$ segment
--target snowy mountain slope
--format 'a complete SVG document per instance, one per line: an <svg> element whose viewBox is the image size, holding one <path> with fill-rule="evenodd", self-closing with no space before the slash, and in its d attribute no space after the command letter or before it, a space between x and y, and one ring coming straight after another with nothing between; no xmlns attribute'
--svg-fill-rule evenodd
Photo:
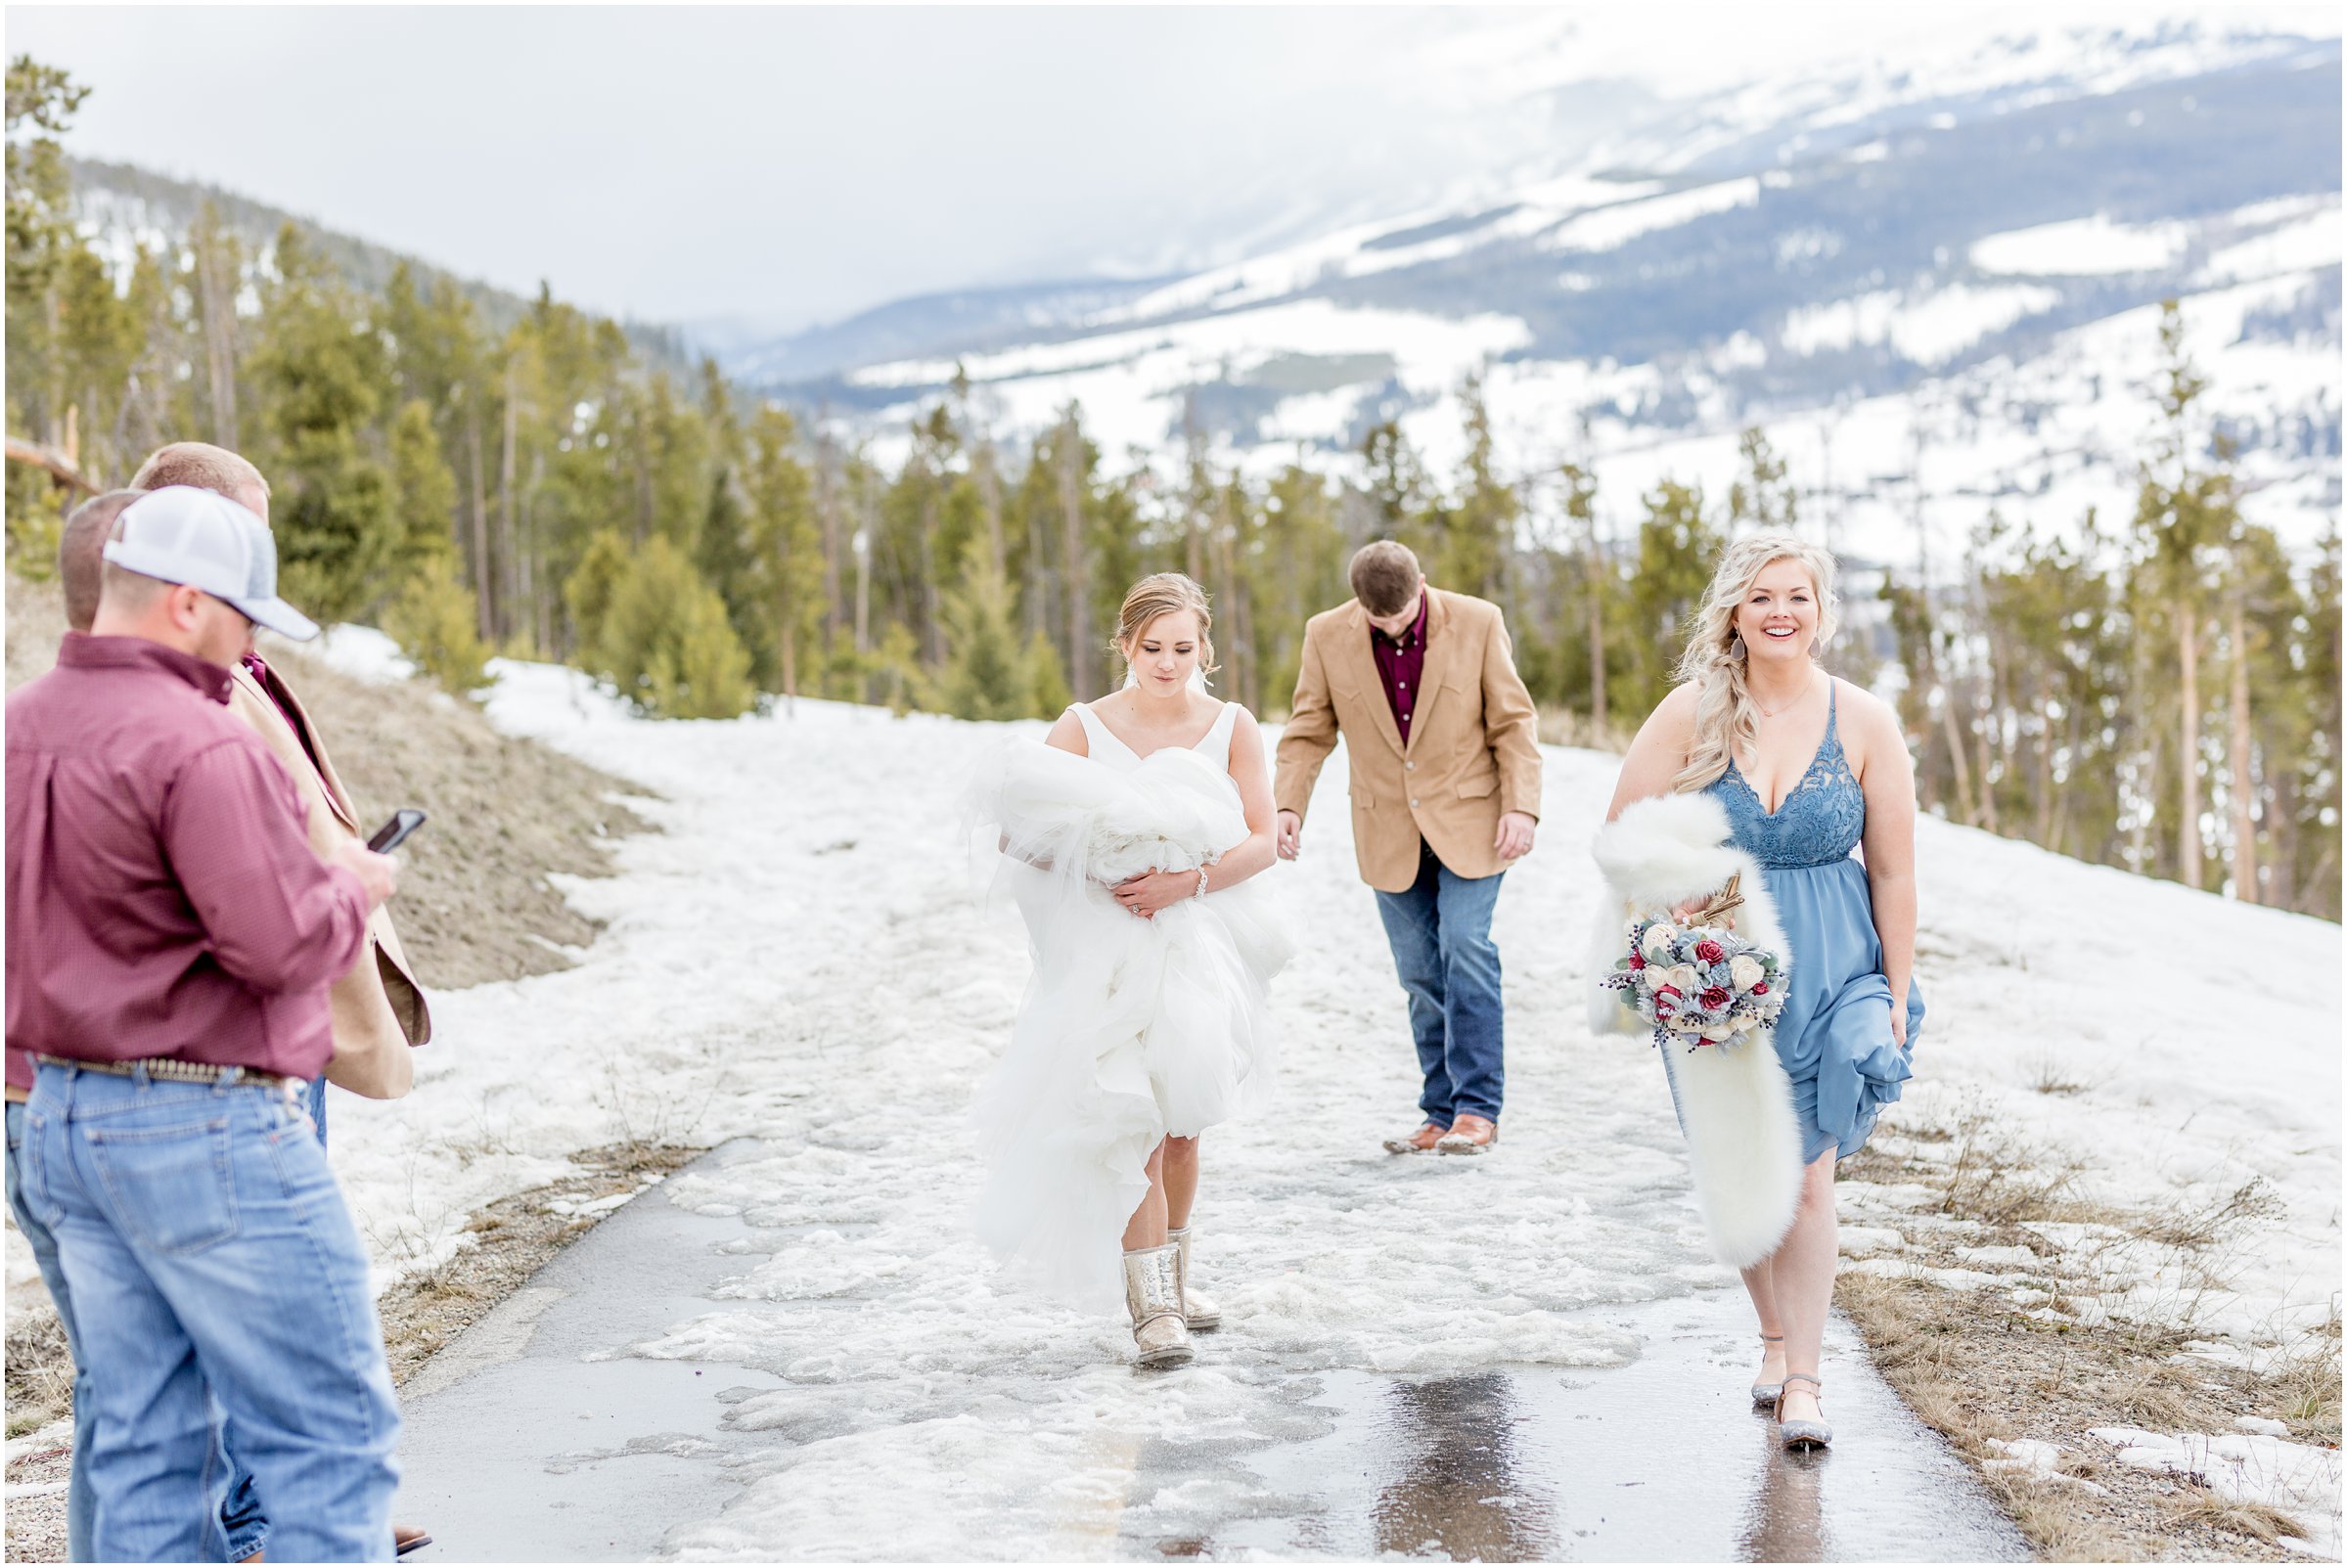
<svg viewBox="0 0 2347 1568"><path fill-rule="evenodd" d="M1664 107L1555 167L1143 290L1086 312L1070 295L1037 310L1023 336L1005 323L831 377L775 382L782 396L849 411L883 439L961 367L998 402L1004 434L1032 430L1075 398L1108 455L1173 464L1185 427L1207 427L1226 461L1260 470L1295 457L1340 470L1369 425L1397 416L1440 471L1457 452L1459 381L1482 368L1507 462L1530 473L1593 450L1621 472L1652 470L1632 455L1703 449L1751 422L1797 450L1793 476L1855 550L1908 560L1916 496L1887 494L1883 479L1916 473L1913 449L1971 448L1961 483L1924 469L1921 510L1951 515L1931 548L1951 553L1989 497L2065 526L2086 499L2122 508L2143 449L2144 308L2171 294L2191 298L2215 412L2243 447L2258 515L2296 540L2315 535L2337 504L2340 190L2338 43L2207 24L2031 34L1941 57L1812 69ZM1498 77L1552 96L1574 91L1530 67ZM1619 517L1635 494L1614 489L1600 503ZM1977 450L2007 454L1979 472Z"/></svg>

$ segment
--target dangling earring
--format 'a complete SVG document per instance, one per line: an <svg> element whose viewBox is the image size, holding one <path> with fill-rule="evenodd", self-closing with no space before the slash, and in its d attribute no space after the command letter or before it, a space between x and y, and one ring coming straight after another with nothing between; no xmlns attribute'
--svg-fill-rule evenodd
<svg viewBox="0 0 2347 1568"><path fill-rule="evenodd" d="M1739 632L1733 632L1728 649L1729 656L1739 661L1745 657L1746 653L1745 646Z"/></svg>

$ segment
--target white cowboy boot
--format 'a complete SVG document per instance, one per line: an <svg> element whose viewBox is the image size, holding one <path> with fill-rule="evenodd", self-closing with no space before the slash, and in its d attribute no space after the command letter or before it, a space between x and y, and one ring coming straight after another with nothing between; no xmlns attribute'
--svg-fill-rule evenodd
<svg viewBox="0 0 2347 1568"><path fill-rule="evenodd" d="M1187 1326L1193 1331L1210 1331L1219 1327L1222 1318L1221 1309L1193 1287L1192 1229L1168 1230L1169 1241L1177 1247L1182 1299Z"/></svg>
<svg viewBox="0 0 2347 1568"><path fill-rule="evenodd" d="M1183 1315L1179 1247L1170 1242L1160 1247L1125 1251L1122 1256L1128 1309L1132 1318L1139 1365L1150 1367L1178 1366L1191 1362L1194 1352Z"/></svg>

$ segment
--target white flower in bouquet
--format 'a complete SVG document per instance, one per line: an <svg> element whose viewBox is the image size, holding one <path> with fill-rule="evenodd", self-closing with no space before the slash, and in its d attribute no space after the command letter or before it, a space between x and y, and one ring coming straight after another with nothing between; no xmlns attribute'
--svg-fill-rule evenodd
<svg viewBox="0 0 2347 1568"><path fill-rule="evenodd" d="M1661 982L1677 987L1683 994L1693 996L1698 988L1700 983L1695 968L1689 964L1678 964L1661 971Z"/></svg>
<svg viewBox="0 0 2347 1568"><path fill-rule="evenodd" d="M1645 955L1650 960L1669 959L1673 954L1673 944L1677 941L1678 932L1670 923L1658 921L1650 925L1646 932L1642 944Z"/></svg>
<svg viewBox="0 0 2347 1568"><path fill-rule="evenodd" d="M1763 980L1766 972L1757 961L1740 953L1732 959L1730 964L1732 983L1738 992L1749 992L1752 987Z"/></svg>

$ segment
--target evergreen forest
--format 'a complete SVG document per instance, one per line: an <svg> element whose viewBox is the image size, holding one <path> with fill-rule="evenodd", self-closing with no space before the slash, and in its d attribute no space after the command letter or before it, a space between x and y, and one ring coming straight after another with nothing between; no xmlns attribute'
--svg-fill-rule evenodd
<svg viewBox="0 0 2347 1568"><path fill-rule="evenodd" d="M1618 747L1661 694L1720 548L1738 530L1802 524L1802 499L1759 428L1743 433L1741 474L1722 497L1668 479L1645 496L1600 498L1589 468L1505 471L1473 382L1463 388L1467 453L1456 472L1429 472L1395 423L1372 429L1340 480L1305 455L1266 479L1219 468L1201 434L1169 432L1179 463L1112 465L1072 404L1040 433L1009 440L990 428L984 398L961 380L914 419L902 460L883 466L843 422L763 400L702 363L650 357L622 326L541 293L502 328L453 280L406 265L367 288L293 225L255 248L207 212L179 241L112 262L77 235L60 140L88 89L21 56L7 73L7 555L13 573L48 575L63 515L82 497L126 482L146 453L169 440L203 439L246 453L268 476L286 596L322 621L379 624L449 691L478 690L495 655L565 662L596 674L652 716L721 719L802 694L989 719L1045 717L1122 679L1108 642L1125 587L1151 570L1187 570L1214 597L1220 691L1274 719L1286 709L1306 618L1345 601L1349 552L1377 536L1409 542L1438 584L1500 602L1550 739ZM2335 920L2340 915L2340 550L2337 530L2297 558L2240 513L2238 484L2171 307L2162 326L2164 432L2140 455L2141 487L2131 515L2029 520L1983 511L1962 567L1926 581L1873 571L1828 659L1840 674L1898 693L1926 811L2072 856Z"/></svg>

